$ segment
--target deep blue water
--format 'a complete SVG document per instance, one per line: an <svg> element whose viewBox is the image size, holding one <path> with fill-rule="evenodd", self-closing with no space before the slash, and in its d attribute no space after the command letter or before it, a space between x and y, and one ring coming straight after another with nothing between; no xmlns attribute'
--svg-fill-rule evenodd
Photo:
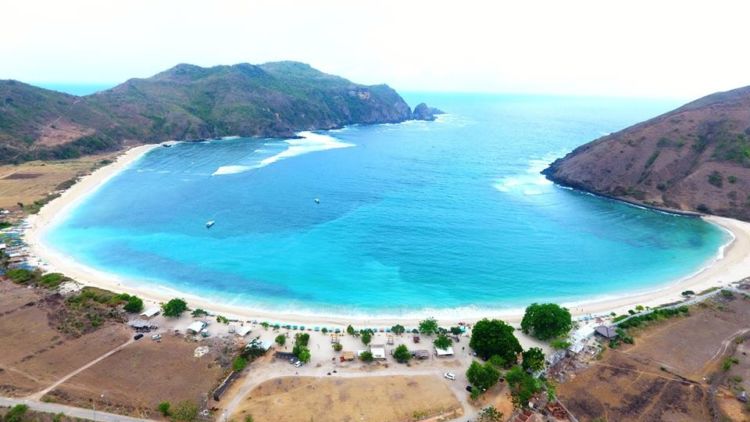
<svg viewBox="0 0 750 422"><path fill-rule="evenodd" d="M50 245L93 267L132 278L231 303L302 312L402 314L427 309L438 314L440 308L520 308L533 301L552 300L570 302L656 287L700 269L728 239L723 231L698 219L662 214L554 186L537 173L549 162L583 143L677 106L671 101L529 96L499 96L412 94L408 100L424 100L448 112L437 121L346 128L293 141L258 139L217 140L155 149L89 197L45 236ZM209 219L217 222L210 230L204 226Z"/></svg>

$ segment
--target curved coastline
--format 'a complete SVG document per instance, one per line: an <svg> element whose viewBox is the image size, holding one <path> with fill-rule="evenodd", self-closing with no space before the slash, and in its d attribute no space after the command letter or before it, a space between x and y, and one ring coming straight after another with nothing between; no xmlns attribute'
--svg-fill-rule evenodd
<svg viewBox="0 0 750 422"><path fill-rule="evenodd" d="M28 218L29 226L25 233L25 238L32 251L45 265L45 270L60 272L82 284L141 296L148 302L157 303L166 301L176 296L184 297L191 305L240 319L278 321L287 323L345 325L350 323L373 324L387 326L397 323L416 325L419 320L433 315L445 323L470 322L486 317L496 317L516 323L522 318L523 308L509 309L478 308L472 307L458 308L422 309L400 315L365 315L361 314L341 315L312 311L267 310L228 304L158 285L149 286L144 282L131 280L86 266L43 242L43 234L57 222L61 221L69 211L119 172L127 168L148 152L160 145L142 145L128 150L113 163L99 169L82 179L59 197L47 204L39 213ZM636 305L655 306L682 300L681 292L688 289L696 291L723 286L750 276L750 223L722 217L702 216L705 220L730 233L731 238L703 268L692 274L656 288L617 296L599 297L589 297L577 302L565 302L574 316L601 315L611 312L624 313Z"/></svg>

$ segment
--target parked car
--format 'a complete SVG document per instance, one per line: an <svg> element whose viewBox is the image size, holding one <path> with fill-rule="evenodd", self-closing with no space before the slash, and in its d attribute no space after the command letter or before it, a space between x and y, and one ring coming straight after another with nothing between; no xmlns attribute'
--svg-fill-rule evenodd
<svg viewBox="0 0 750 422"><path fill-rule="evenodd" d="M298 361L293 365L297 368L301 367L303 364L303 362L299 361Z"/></svg>
<svg viewBox="0 0 750 422"><path fill-rule="evenodd" d="M134 335L134 340L138 340L142 338L144 335L141 333Z"/></svg>
<svg viewBox="0 0 750 422"><path fill-rule="evenodd" d="M466 389L467 392L471 393L473 389L471 385L467 385L465 389Z"/></svg>
<svg viewBox="0 0 750 422"><path fill-rule="evenodd" d="M455 374L454 374L450 372L446 372L445 374L444 372L444 378L448 379L449 380L455 380Z"/></svg>

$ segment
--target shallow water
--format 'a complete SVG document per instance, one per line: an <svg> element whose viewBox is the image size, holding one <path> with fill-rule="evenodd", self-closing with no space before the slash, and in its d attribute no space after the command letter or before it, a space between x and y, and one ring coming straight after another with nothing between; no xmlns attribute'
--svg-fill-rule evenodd
<svg viewBox="0 0 750 422"><path fill-rule="evenodd" d="M155 149L104 185L45 235L48 244L93 267L147 283L158 284L227 303L258 306L265 309L336 314L403 314L428 309L437 313L446 308L521 308L534 301L551 300L568 302L654 288L700 269L728 239L723 231L700 220L646 210L554 186L538 173L546 164L580 144L675 107L675 101L528 96L416 95L408 100L424 100L448 112L437 121L348 128L294 140L226 139ZM217 223L208 230L204 224L211 219Z"/></svg>

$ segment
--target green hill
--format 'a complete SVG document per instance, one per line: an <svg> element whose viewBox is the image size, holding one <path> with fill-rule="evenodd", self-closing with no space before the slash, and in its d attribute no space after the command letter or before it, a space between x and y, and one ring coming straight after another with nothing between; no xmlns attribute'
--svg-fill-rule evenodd
<svg viewBox="0 0 750 422"><path fill-rule="evenodd" d="M276 62L259 65L243 64L207 68L186 64L181 64L149 78L129 80L111 89L87 96L78 97L36 87L15 81L0 81L0 162L20 162L35 159L71 158L100 151L113 150L128 144L161 142L167 140L199 139L233 135L271 137L288 137L301 130L331 129L351 124L395 123L411 119L413 115L409 107L396 91L385 85L362 86L340 77L323 73L305 64L296 62Z"/></svg>

